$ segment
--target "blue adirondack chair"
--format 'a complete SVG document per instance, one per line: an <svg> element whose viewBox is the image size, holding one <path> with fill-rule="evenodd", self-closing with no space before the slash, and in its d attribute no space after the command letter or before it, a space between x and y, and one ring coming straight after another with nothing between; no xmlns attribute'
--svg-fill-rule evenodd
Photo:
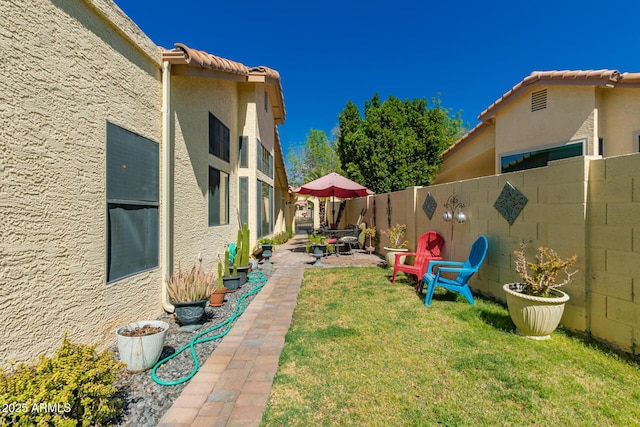
<svg viewBox="0 0 640 427"><path fill-rule="evenodd" d="M433 260L429 262L428 267L418 287L418 294L421 294L423 288L426 284L427 290L425 300L425 305L429 307L436 285L451 291L459 293L465 297L470 304L474 304L473 296L467 282L478 270L485 258L488 250L488 239L484 236L480 236L473 244L468 259L464 262L442 261ZM453 280L441 277L441 272L447 272L458 273L457 277ZM437 267L434 274L433 267Z"/></svg>

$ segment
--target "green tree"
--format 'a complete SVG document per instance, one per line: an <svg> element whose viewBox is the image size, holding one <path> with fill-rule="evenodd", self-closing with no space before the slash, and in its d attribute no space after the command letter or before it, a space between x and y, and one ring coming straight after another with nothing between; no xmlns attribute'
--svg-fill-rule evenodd
<svg viewBox="0 0 640 427"><path fill-rule="evenodd" d="M433 180L440 164L442 152L457 140L464 132L460 112L450 117L449 110L442 107L439 98L432 98L430 108L425 98L402 101L392 96L382 103L377 93L365 105L363 117L355 105L350 100L339 115L339 134L337 140L337 152L346 176L378 193L402 190L409 186L429 185Z"/></svg>
<svg viewBox="0 0 640 427"><path fill-rule="evenodd" d="M314 180L332 172L343 173L340 166L340 162L336 149L336 142L328 138L323 130L310 129L303 144L290 148L287 157L288 167L287 174L291 185L297 187L307 182Z"/></svg>

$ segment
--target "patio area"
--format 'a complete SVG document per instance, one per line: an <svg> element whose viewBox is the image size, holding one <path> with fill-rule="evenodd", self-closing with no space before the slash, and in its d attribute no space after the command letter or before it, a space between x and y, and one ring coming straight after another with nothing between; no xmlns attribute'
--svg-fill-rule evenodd
<svg viewBox="0 0 640 427"><path fill-rule="evenodd" d="M319 268L311 266L315 259L304 251L307 235L297 235L287 243L276 247L271 261L273 265L261 268L272 269L269 280L263 289L255 298L225 337L160 421L158 425L162 427L193 426L246 426L259 425L268 401L273 379L277 371L280 354L284 345L284 338L289 328L305 268ZM383 257L354 250L350 254L332 255L325 256L321 261L326 267L364 266L371 267L384 262Z"/></svg>

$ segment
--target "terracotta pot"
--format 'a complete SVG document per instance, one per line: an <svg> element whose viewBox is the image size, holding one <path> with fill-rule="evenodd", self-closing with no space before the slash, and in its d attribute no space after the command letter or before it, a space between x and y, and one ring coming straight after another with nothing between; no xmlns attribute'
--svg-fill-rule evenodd
<svg viewBox="0 0 640 427"><path fill-rule="evenodd" d="M224 298L227 291L227 288L223 286L223 287L215 290L210 297L209 301L209 305L213 307L218 307L222 306L224 302Z"/></svg>
<svg viewBox="0 0 640 427"><path fill-rule="evenodd" d="M532 339L539 340L549 339L551 334L557 327L561 320L565 304L569 299L568 294L556 289L551 289L550 292L555 297L541 297L526 295L516 289L522 284L511 283L503 285L506 295L506 299L509 312L519 334Z"/></svg>

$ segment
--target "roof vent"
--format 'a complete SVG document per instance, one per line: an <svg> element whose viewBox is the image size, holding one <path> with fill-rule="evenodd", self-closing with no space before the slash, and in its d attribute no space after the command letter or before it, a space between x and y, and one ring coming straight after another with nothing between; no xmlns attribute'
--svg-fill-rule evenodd
<svg viewBox="0 0 640 427"><path fill-rule="evenodd" d="M532 112L548 108L547 107L547 88L539 91L533 92L531 96L531 112Z"/></svg>

